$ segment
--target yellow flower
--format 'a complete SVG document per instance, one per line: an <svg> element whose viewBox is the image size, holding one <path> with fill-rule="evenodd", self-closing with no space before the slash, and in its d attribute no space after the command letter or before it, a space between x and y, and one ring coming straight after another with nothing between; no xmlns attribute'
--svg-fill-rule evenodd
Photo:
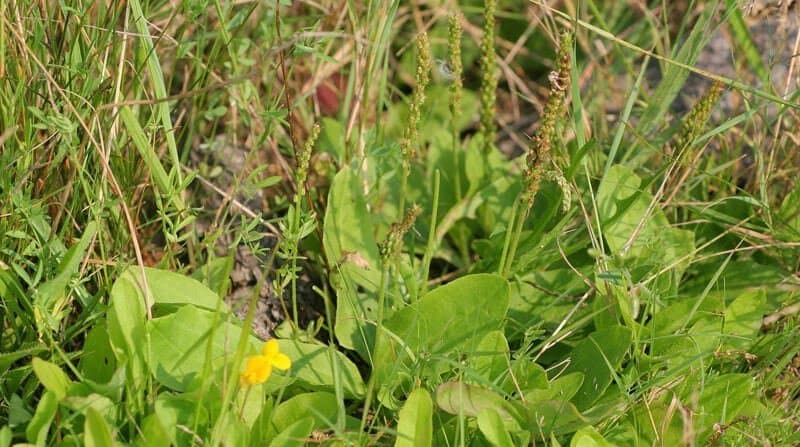
<svg viewBox="0 0 800 447"><path fill-rule="evenodd" d="M271 339L264 344L263 351L263 355L249 356L245 370L240 376L240 381L243 386L250 386L265 382L271 374L273 367L283 370L288 370L291 366L291 361L289 357L284 354L279 352L279 345L276 339Z"/></svg>

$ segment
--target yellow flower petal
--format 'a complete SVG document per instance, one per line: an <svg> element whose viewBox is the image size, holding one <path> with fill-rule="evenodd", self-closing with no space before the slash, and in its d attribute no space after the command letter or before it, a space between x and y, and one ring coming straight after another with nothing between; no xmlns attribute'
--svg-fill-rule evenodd
<svg viewBox="0 0 800 447"><path fill-rule="evenodd" d="M281 353L277 353L272 360L272 366L279 369L283 370L287 370L291 368L291 361L289 357Z"/></svg>
<svg viewBox="0 0 800 447"><path fill-rule="evenodd" d="M242 385L249 386L265 382L271 374L272 368L271 361L265 356L254 356L249 358L244 372L241 374L240 379Z"/></svg>
<svg viewBox="0 0 800 447"><path fill-rule="evenodd" d="M271 339L265 343L263 349L263 355L271 358L279 353L279 345L277 339Z"/></svg>
<svg viewBox="0 0 800 447"><path fill-rule="evenodd" d="M279 342L275 339L271 339L265 343L262 349L264 355L257 355L248 358L245 369L240 375L240 381L243 386L250 386L265 382L270 377L273 367L283 370L288 370L291 366L291 359L287 356L279 352Z"/></svg>

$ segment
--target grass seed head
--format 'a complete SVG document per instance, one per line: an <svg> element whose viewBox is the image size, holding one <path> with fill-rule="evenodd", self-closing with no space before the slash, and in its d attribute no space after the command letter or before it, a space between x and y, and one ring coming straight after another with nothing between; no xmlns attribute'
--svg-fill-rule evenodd
<svg viewBox="0 0 800 447"><path fill-rule="evenodd" d="M557 68L549 75L550 87L540 125L532 139L531 145L527 157L527 166L525 174L526 191L524 197L528 207L533 205L534 198L539 188L542 177L552 156L553 141L555 137L557 122L563 112L567 89L570 82L570 54L572 46L572 35L565 31L561 36L557 59Z"/></svg>
<svg viewBox="0 0 800 447"><path fill-rule="evenodd" d="M408 172L410 169L411 161L415 157L419 143L418 128L421 115L421 110L426 98L425 91L430 80L431 63L432 62L428 37L426 33L421 33L418 38L417 43L417 65L414 90L409 108L408 125L405 130L403 139L401 142L401 151L404 169Z"/></svg>
<svg viewBox="0 0 800 447"><path fill-rule="evenodd" d="M496 73L496 54L494 45L495 35L495 24L496 0L489 0L485 1L483 35L480 45L481 52L480 63L481 86L480 91L480 102L481 106L479 131L484 136L484 153L488 154L493 147L496 137L496 130L494 125L496 101L496 93L498 81Z"/></svg>

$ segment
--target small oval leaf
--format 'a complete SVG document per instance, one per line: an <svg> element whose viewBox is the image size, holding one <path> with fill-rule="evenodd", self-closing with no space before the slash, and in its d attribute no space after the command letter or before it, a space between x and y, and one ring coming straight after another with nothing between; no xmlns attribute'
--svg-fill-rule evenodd
<svg viewBox="0 0 800 447"><path fill-rule="evenodd" d="M432 400L428 392L424 389L416 389L409 396L399 413L398 434L394 447L430 447L432 444L433 424L432 426L433 408Z"/></svg>

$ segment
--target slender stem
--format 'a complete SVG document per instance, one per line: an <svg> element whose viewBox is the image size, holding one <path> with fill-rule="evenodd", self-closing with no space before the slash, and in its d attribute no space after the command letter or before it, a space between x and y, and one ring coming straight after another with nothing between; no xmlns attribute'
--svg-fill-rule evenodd
<svg viewBox="0 0 800 447"><path fill-rule="evenodd" d="M398 210L398 214L401 219L404 214L405 208L405 201L407 186L408 179L410 167L403 166L402 169L401 185L399 206Z"/></svg>
<svg viewBox="0 0 800 447"><path fill-rule="evenodd" d="M384 314L386 291L386 287L388 282L388 278L391 270L388 265L384 265L381 275L378 294L378 299L376 320L376 327L375 346L377 342L380 332L382 329ZM373 345L373 354L376 348Z"/></svg>
<svg viewBox="0 0 800 447"><path fill-rule="evenodd" d="M240 410L239 417L242 420L244 420L244 412L247 401L249 397L249 395L252 389L252 387L248 387L245 392L245 393Z"/></svg>
<svg viewBox="0 0 800 447"><path fill-rule="evenodd" d="M502 276L507 278L510 272L512 264L515 258L517 248L519 243L520 237L524 223L527 219L531 208L525 205L525 209L517 215L517 220L514 226L514 234L513 239L509 248L508 257L505 262L505 267Z"/></svg>
<svg viewBox="0 0 800 447"><path fill-rule="evenodd" d="M383 323L385 299L385 291L390 269L388 262L384 259L380 280L378 292L378 306L376 318L376 329L372 352L373 365L371 365L372 369L367 385L367 389L359 432L362 437L365 433L366 423L375 390L376 375L375 374L376 366L374 362L375 357L374 353L376 352L380 338Z"/></svg>
<svg viewBox="0 0 800 447"><path fill-rule="evenodd" d="M434 174L434 190L433 203L428 240L422 263L422 267L421 284L417 296L417 300L423 296L427 290L427 286L431 260L435 250L436 240L436 227L438 215L439 196L440 188L440 171L437 169Z"/></svg>
<svg viewBox="0 0 800 447"><path fill-rule="evenodd" d="M292 270L290 274L291 282L291 295L292 301L293 323L295 330L296 334L299 330L299 322L297 300L297 255L297 246L295 246L293 250L291 262L292 266Z"/></svg>
<svg viewBox="0 0 800 447"><path fill-rule="evenodd" d="M455 189L457 201L461 201L463 195L461 185L461 168L460 159L461 147L459 139L459 132L455 120L455 116L453 116L453 121L451 126L454 172L454 177Z"/></svg>
<svg viewBox="0 0 800 447"><path fill-rule="evenodd" d="M460 157L462 150L461 144L459 138L459 131L457 127L455 113L452 118L451 130L452 134L452 143L454 166L454 178L457 203L462 201L463 197L461 174L461 166ZM459 227L453 234L455 240L460 254L466 266L469 258L469 253L467 245L467 238L464 231Z"/></svg>
<svg viewBox="0 0 800 447"><path fill-rule="evenodd" d="M498 269L497 273L503 275L505 270L506 258L510 246L511 238L515 228L514 225L518 210L519 204L519 200L515 200L512 207L511 214L509 219L510 225L506 231L505 238L502 251L500 257L498 265Z"/></svg>

